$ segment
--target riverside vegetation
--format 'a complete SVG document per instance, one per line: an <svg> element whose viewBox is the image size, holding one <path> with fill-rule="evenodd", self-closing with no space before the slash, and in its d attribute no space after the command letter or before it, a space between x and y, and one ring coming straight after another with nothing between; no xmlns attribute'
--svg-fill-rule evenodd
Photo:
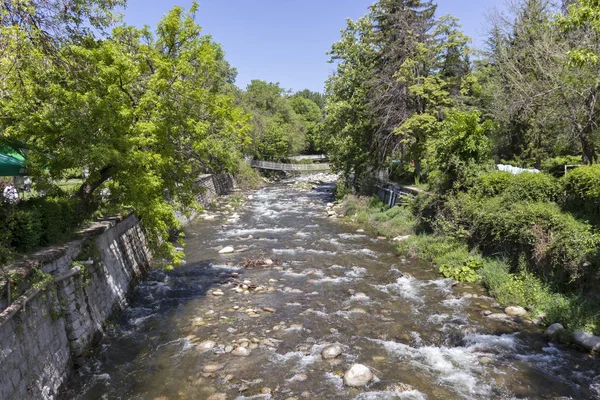
<svg viewBox="0 0 600 400"><path fill-rule="evenodd" d="M525 306L532 316L543 316L544 323L560 322L568 329L600 334L600 303L594 290L600 276L600 171L597 154L599 146L597 93L600 87L598 39L600 8L595 2L530 0L510 2L502 12L491 13L488 39L483 50L474 52L456 19L450 16L437 17L435 2L380 0L360 19L349 22L330 52L337 69L327 82L327 103L323 137L334 168L345 176L338 189L340 195L350 192L369 194L376 179L420 186L431 193L386 211L379 202L353 198L346 200L347 214L385 236L413 235L399 245L403 251L435 263L443 275L468 282L481 280L501 303ZM496 171L495 163L537 169L542 173L513 174Z"/></svg>
<svg viewBox="0 0 600 400"><path fill-rule="evenodd" d="M546 325L559 322L568 330L600 334L600 301L593 290L597 277L600 237L594 224L576 219L568 210L578 204L573 195L565 195L564 186L572 188L565 193L582 193L582 197L590 195L585 179L596 166L580 168L561 180L545 174L524 174L515 176L502 172L493 172L480 175L473 187L466 192L443 196L422 194L390 209L375 198L346 195L343 200L344 214L354 221L365 225L376 234L401 239L397 246L399 251L435 264L443 275L464 282L481 281L498 301L505 305L518 305L527 309L532 318L538 318ZM583 207L576 207L576 215L581 215ZM597 181L600 174L592 173ZM576 186L584 180L584 187ZM595 188L599 181L588 187Z"/></svg>

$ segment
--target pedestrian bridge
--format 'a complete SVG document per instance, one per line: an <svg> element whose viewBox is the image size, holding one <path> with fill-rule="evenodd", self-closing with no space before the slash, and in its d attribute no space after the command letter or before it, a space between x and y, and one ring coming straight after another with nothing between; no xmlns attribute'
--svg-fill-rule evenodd
<svg viewBox="0 0 600 400"><path fill-rule="evenodd" d="M286 171L296 171L300 172L313 171L329 171L331 166L327 163L301 164L297 164L279 163L266 161L250 160L250 165L255 168L271 170Z"/></svg>

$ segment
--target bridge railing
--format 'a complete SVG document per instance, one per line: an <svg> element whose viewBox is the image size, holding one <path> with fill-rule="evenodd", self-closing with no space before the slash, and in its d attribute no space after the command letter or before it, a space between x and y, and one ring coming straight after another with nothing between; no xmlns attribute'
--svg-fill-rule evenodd
<svg viewBox="0 0 600 400"><path fill-rule="evenodd" d="M322 154L320 155L300 155L287 157L287 159L296 161L305 160L325 160L328 158L327 155Z"/></svg>
<svg viewBox="0 0 600 400"><path fill-rule="evenodd" d="M292 164L280 163L264 161L255 160L251 160L250 165L257 168L285 171L325 171L330 170L330 166L326 163L314 164Z"/></svg>

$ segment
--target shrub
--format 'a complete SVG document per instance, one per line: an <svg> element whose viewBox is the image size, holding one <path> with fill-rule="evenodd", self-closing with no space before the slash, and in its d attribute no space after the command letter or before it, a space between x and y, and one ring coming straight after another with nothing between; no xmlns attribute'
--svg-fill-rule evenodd
<svg viewBox="0 0 600 400"><path fill-rule="evenodd" d="M70 197L41 197L20 202L14 206L4 204L0 206L0 224L4 227L0 236L0 264L6 264L13 258L16 252L28 252L37 248L60 242L70 238L74 229L80 225L93 210L86 211L81 209L77 200Z"/></svg>
<svg viewBox="0 0 600 400"><path fill-rule="evenodd" d="M582 160L581 156L560 156L553 158L545 159L541 165L541 170L555 177L563 177L565 174L564 165L576 165L581 164Z"/></svg>
<svg viewBox="0 0 600 400"><path fill-rule="evenodd" d="M337 200L341 200L351 192L350 188L347 183L345 179L341 178L336 181L335 197Z"/></svg>
<svg viewBox="0 0 600 400"><path fill-rule="evenodd" d="M564 187L565 193L564 204L567 209L577 214L588 218L595 222L600 222L600 164L589 166L582 166L568 172L564 179Z"/></svg>
<svg viewBox="0 0 600 400"><path fill-rule="evenodd" d="M482 174L476 179L471 190L473 194L483 197L491 197L501 195L508 201L554 201L558 200L561 193L561 186L559 181L553 177L549 175L541 173L533 173L525 172L517 175L513 175L507 172L498 171L490 173Z"/></svg>
<svg viewBox="0 0 600 400"><path fill-rule="evenodd" d="M242 189L257 189L263 186L264 182L259 172L243 160L239 162L237 171L234 173L238 186Z"/></svg>
<svg viewBox="0 0 600 400"><path fill-rule="evenodd" d="M516 266L519 256L525 256L533 270L543 276L556 282L586 284L599 266L598 251L600 236L592 230L591 226L577 220L569 214L563 213L555 203L527 202L511 202L502 197L475 200L465 195L462 202L454 202L453 206L459 209L456 213L460 221L456 224L462 224L469 232L471 245L476 246L489 253L495 254L499 253L511 258Z"/></svg>

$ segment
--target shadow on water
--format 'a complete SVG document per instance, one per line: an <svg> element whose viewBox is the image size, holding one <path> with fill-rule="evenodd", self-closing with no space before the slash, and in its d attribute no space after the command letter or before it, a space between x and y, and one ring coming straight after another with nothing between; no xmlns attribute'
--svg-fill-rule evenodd
<svg viewBox="0 0 600 400"><path fill-rule="evenodd" d="M324 204L331 200L332 185L320 185L312 191L296 191L288 181L253 193L243 213L237 214L232 210L213 214L214 220L195 222L188 228L185 251L187 265L169 273L154 270L135 291L130 305L111 328L87 364L75 374L65 399L206 399L219 392L231 399L286 399L290 397L320 399L550 399L562 398L588 399L597 397L600 384L599 362L588 355L549 344L542 336L540 328L525 321L493 321L483 313L501 311L484 289L475 285L455 285L452 280L441 278L431 266L399 257L390 243L356 232L352 227L327 217ZM366 388L356 389L344 385L342 374L354 363L366 364L377 377ZM240 268L245 258L267 257L281 260L269 266ZM344 354L332 360L321 359L321 350L329 343L340 343ZM240 282L266 289L259 292L247 292L232 284L232 275ZM229 245L241 252L219 256L218 250ZM211 295L217 287L223 294ZM208 340L210 351L202 350Z"/></svg>

